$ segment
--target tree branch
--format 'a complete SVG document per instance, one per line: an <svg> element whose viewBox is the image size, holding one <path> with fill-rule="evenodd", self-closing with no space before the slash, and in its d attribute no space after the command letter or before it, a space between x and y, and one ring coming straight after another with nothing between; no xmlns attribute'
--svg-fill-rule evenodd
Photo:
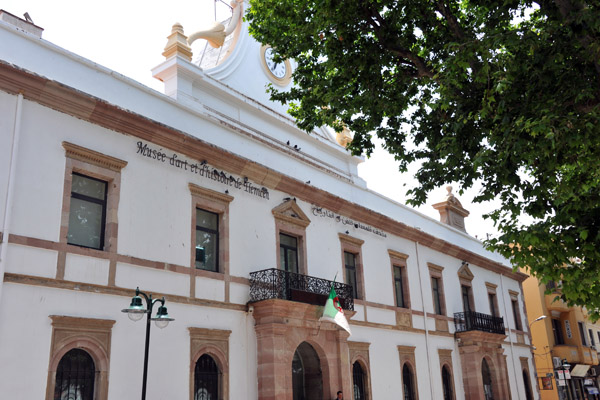
<svg viewBox="0 0 600 400"><path fill-rule="evenodd" d="M425 77L433 78L435 74L431 69L427 67L425 60L406 49L396 46L390 45L389 39L381 31L389 31L386 20L381 15L378 11L370 8L367 10L371 17L369 23L373 30L381 46L386 50L387 50L401 58L400 63L413 66L417 72L415 76L416 78Z"/></svg>
<svg viewBox="0 0 600 400"><path fill-rule="evenodd" d="M447 4L442 1L436 1L436 10L439 11L446 20L451 31L457 38L463 40L465 39L465 35L457 19L451 11Z"/></svg>

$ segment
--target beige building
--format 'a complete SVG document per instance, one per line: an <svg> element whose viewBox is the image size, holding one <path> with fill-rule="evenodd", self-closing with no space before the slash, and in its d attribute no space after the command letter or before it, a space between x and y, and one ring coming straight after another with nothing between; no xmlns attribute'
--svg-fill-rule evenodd
<svg viewBox="0 0 600 400"><path fill-rule="evenodd" d="M543 284L537 279L530 276L523 284L526 307L529 321L533 321L530 326L534 348L533 352L542 400L567 400L598 399L598 379L600 372L598 352L600 348L600 324L591 322L587 316L586 310L579 307L569 307L556 296L560 293L560 283ZM545 294L548 289L551 294Z"/></svg>

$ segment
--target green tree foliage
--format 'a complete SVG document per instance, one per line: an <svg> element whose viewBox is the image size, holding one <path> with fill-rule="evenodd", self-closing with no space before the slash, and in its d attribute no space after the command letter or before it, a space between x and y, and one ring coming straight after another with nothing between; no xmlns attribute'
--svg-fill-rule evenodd
<svg viewBox="0 0 600 400"><path fill-rule="evenodd" d="M405 172L410 163L419 162L418 186L409 190L411 204L423 204L429 191L449 182L458 182L462 191L480 180L484 188L475 199L476 203L499 198L503 205L489 214L501 234L486 243L506 256L518 267L528 267L544 281L562 281L562 297L571 304L585 305L598 316L600 305L600 107L600 6L598 2L569 0L542 1L366 0L252 0L247 16L253 37L274 47L282 58L293 58L297 64L293 76L296 86L284 93L271 88L271 98L288 104L300 127L308 131L316 126L329 125L340 131L345 124L355 135L348 149L355 154L369 154L373 149L372 134L380 138ZM518 222L524 214L535 221L525 226Z"/></svg>

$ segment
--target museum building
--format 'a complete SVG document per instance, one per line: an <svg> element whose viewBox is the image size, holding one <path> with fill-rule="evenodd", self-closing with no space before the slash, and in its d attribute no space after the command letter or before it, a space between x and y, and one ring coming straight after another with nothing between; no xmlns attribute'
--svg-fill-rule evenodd
<svg viewBox="0 0 600 400"><path fill-rule="evenodd" d="M281 104L271 103L265 90L266 83L289 89L294 60L274 63L272 48L253 41L241 16L248 3L236 2L230 20L187 36L182 25L165 26L165 61L151 70L165 87L163 94L42 39L41 27L0 10L0 355L0 393L26 399L130 399L140 397L146 332L151 332L145 390L149 399L332 399L340 389L346 399L469 400L540 399L521 284L527 276L512 270L507 260L484 249L481 242L468 234L464 225L468 212L451 192L433 206L441 213L439 222L368 189L357 168L363 159L346 152L350 132L335 133L324 126L307 134L299 129ZM351 328L351 335L333 323L318 321L333 284ZM144 310L143 294L152 294L153 318L162 329L132 322L122 310Z"/></svg>

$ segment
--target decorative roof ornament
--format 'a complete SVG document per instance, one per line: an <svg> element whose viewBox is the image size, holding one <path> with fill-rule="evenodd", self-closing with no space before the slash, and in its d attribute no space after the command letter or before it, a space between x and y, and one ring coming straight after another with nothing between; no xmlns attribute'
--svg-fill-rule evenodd
<svg viewBox="0 0 600 400"><path fill-rule="evenodd" d="M434 208L440 212L440 221L444 223L466 232L464 219L470 214L462 205L452 192L452 186L446 186L447 194L444 201L432 205Z"/></svg>
<svg viewBox="0 0 600 400"><path fill-rule="evenodd" d="M336 140L340 146L346 148L349 143L353 140L353 136L350 130L345 126L341 132L336 132Z"/></svg>
<svg viewBox="0 0 600 400"><path fill-rule="evenodd" d="M180 56L187 60L187 61L191 61L192 57L192 52L190 47L187 42L187 37L185 36L183 28L181 24L177 22L173 25L171 35L168 36L168 41L162 54L167 59L173 56Z"/></svg>
<svg viewBox="0 0 600 400"><path fill-rule="evenodd" d="M191 46L193 42L199 39L203 39L207 40L211 47L216 48L221 47L225 41L226 37L233 33L235 29L241 20L242 12L242 6L243 0L233 0L231 3L233 13L227 28L220 22L216 22L206 29L195 32L188 37L187 42Z"/></svg>

